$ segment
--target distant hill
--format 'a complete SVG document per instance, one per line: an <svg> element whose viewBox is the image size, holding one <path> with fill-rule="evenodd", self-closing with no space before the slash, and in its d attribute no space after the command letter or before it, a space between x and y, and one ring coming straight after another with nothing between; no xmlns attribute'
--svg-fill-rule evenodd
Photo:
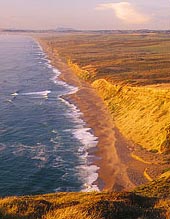
<svg viewBox="0 0 170 219"><path fill-rule="evenodd" d="M170 30L150 30L146 29L136 30L79 30L72 28L59 27L55 29L34 30L36 29L16 29L10 28L0 29L0 32L20 33L74 33L78 32L87 33L93 33L110 34L150 34L159 33L170 34Z"/></svg>
<svg viewBox="0 0 170 219"><path fill-rule="evenodd" d="M80 31L72 28L59 27L55 30L53 31L60 32L78 32Z"/></svg>

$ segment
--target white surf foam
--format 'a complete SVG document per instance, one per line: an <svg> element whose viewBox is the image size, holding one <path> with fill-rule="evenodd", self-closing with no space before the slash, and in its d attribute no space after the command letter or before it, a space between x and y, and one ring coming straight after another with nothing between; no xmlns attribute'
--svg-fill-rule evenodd
<svg viewBox="0 0 170 219"><path fill-rule="evenodd" d="M81 128L77 129L74 129L73 132L74 136L79 139L82 143L84 145L88 148L95 147L97 145L98 141L97 142L98 138L94 136L90 133L90 130L92 129L88 128Z"/></svg>
<svg viewBox="0 0 170 219"><path fill-rule="evenodd" d="M53 68L51 64L48 63L46 64L49 69L52 69Z"/></svg>
<svg viewBox="0 0 170 219"><path fill-rule="evenodd" d="M14 96L15 97L19 95L24 96L30 96L34 98L38 98L43 97L44 98L48 98L48 94L52 93L51 92L50 90L45 90L45 91L31 92L22 93L16 92L11 94L11 96Z"/></svg>
<svg viewBox="0 0 170 219"><path fill-rule="evenodd" d="M55 76L59 76L61 73L59 70L53 67L53 72L57 75Z"/></svg>
<svg viewBox="0 0 170 219"><path fill-rule="evenodd" d="M51 79L55 84L60 86L64 86L66 91L62 93L62 96L57 97L69 107L69 111L66 115L70 118L72 119L76 126L76 128L68 131L72 131L73 136L80 141L82 145L80 145L80 147L78 151L81 161L82 165L78 166L78 170L79 174L78 175L81 180L84 183L82 191L99 191L99 188L94 183L97 179L98 178L98 174L97 172L99 168L95 165L89 163L89 160L90 156L87 149L91 148L96 147L98 138L94 136L91 132L91 129L86 127L86 123L81 119L82 113L76 106L63 98L64 95L67 95L75 93L78 91L78 87L77 87L70 85L63 81L59 79L60 71L52 66L50 60L46 59L48 60L43 59L47 62L46 64L48 67L53 69L54 76L51 77ZM42 51L44 51L43 50L39 43L38 44L38 45ZM46 58L45 55L44 58ZM64 130L67 131L69 130Z"/></svg>
<svg viewBox="0 0 170 219"><path fill-rule="evenodd" d="M44 53L43 49L39 42L37 40L36 43L39 49Z"/></svg>
<svg viewBox="0 0 170 219"><path fill-rule="evenodd" d="M17 96L19 94L16 92L14 93L12 93L11 96Z"/></svg>
<svg viewBox="0 0 170 219"><path fill-rule="evenodd" d="M88 149L95 147L96 147L98 138L91 134L91 129L82 127L83 128L74 129L73 131L73 135L78 139L79 139L83 146L79 148L79 155L81 160L84 161L83 164L78 167L79 169L79 177L84 183L82 190L83 191L89 192L94 191L99 191L99 190L98 186L93 183L98 179L98 174L97 172L99 168L91 162L89 160L91 156L88 152Z"/></svg>
<svg viewBox="0 0 170 219"><path fill-rule="evenodd" d="M70 109L70 111L66 114L67 116L68 117L72 119L76 125L74 129L67 129L64 131L69 132L71 131L74 137L79 140L82 144L82 146L80 146L78 151L79 155L82 165L78 166L78 176L83 183L84 181L84 184L82 188L82 191L90 192L93 191L99 191L99 190L98 186L93 183L98 179L98 174L97 172L99 168L95 165L91 164L89 160L92 156L88 153L88 149L96 147L96 146L98 142L98 138L94 136L91 132L91 128L87 128L85 123L82 118L81 120L82 113L75 105L70 103L66 100L62 98L61 97L61 101L63 101Z"/></svg>
<svg viewBox="0 0 170 219"><path fill-rule="evenodd" d="M94 136L91 132L91 128L87 128L85 123L82 118L83 114L75 105L64 99L60 97L61 101L63 102L69 107L70 111L66 113L66 116L70 118L76 125L74 129L67 129L64 131L71 131L74 137L79 140L82 144L82 146L80 146L78 151L80 159L82 163L82 165L78 166L78 172L79 172L78 176L83 183L84 181L84 185L82 187L82 191L88 192L95 191L99 191L99 190L98 186L93 183L98 179L98 174L97 172L99 168L95 165L89 162L89 158L91 157L88 152L88 149L96 147L96 146L98 142L98 138Z"/></svg>
<svg viewBox="0 0 170 219"><path fill-rule="evenodd" d="M33 95L46 96L50 93L52 92L50 90L46 90L44 91L34 92L20 93L20 95L27 95L25 96L29 95Z"/></svg>
<svg viewBox="0 0 170 219"><path fill-rule="evenodd" d="M84 166L80 166L79 169L81 179L83 177L82 181L83 180L86 179L86 182L84 183L82 191L87 192L95 191L99 191L99 189L97 185L93 184L98 178L98 174L97 172L99 169L100 168L95 165L86 166L88 165Z"/></svg>

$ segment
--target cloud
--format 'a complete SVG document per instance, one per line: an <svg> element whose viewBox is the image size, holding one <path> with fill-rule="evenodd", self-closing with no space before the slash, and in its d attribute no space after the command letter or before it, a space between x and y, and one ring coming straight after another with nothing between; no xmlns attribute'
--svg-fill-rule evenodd
<svg viewBox="0 0 170 219"><path fill-rule="evenodd" d="M105 10L112 9L114 11L117 18L127 23L136 24L141 24L149 22L150 18L149 16L142 13L135 8L131 3L127 2L121 2L119 3L112 3L100 4L95 8L98 10Z"/></svg>

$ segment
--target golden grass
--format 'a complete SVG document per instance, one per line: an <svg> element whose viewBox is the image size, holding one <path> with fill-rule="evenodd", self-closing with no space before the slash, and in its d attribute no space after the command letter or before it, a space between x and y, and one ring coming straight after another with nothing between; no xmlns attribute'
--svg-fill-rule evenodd
<svg viewBox="0 0 170 219"><path fill-rule="evenodd" d="M146 168L144 172L144 175L147 180L151 182L152 181L154 180L150 177L150 176L147 171L149 169Z"/></svg>
<svg viewBox="0 0 170 219"><path fill-rule="evenodd" d="M151 164L149 165L154 164L156 163L154 163L151 161L152 162L147 161L135 154L134 153L133 151L131 154L132 159L133 157L134 159L139 161L145 164Z"/></svg>
<svg viewBox="0 0 170 219"><path fill-rule="evenodd" d="M95 68L94 70L91 66L87 66L83 68L81 68L75 63L74 63L69 59L67 62L68 66L77 74L77 76L85 80L92 80L95 76Z"/></svg>
<svg viewBox="0 0 170 219"><path fill-rule="evenodd" d="M165 199L170 199L170 171L167 171L167 172L163 174L158 178L156 180L152 181L149 183L145 185L140 186L135 189L135 191L137 194L141 194L147 197L155 197Z"/></svg>
<svg viewBox="0 0 170 219"><path fill-rule="evenodd" d="M65 60L74 72L81 78L90 82L97 90L105 101L111 112L117 126L125 137L148 150L169 153L170 151L170 117L168 116L170 111L170 90L158 88L141 86L142 85L154 85L158 83L170 83L170 61L170 36L165 34L143 35L137 35L97 34L90 34L76 34L48 37L44 39L49 47L58 54ZM135 86L140 84L140 88Z"/></svg>
<svg viewBox="0 0 170 219"><path fill-rule="evenodd" d="M170 105L170 90L167 86L165 90L165 83L170 83L170 75L169 71L170 67L170 37L167 35L116 35L108 34L100 35L96 34L76 35L65 35L45 38L47 45L58 55L59 54L63 61L67 62L74 72L83 79L89 81L98 92L105 102L113 116L113 120L124 136L138 145L150 151L165 153L170 153L170 119L169 115ZM111 193L61 193L34 197L33 199L29 197L19 198L15 201L3 199L0 202L0 213L2 218L25 218L41 218L50 219L57 218L98 219L105 218L109 219L113 218L120 219L124 218L129 219L144 218L149 219L153 218L170 219L170 174L167 170L162 176L146 185L141 186L135 189L135 193L123 193L119 194ZM146 161L134 154L135 158L147 164L153 164L153 161ZM162 83L162 86L156 87L157 83ZM146 170L145 175L151 180ZM29 210L24 210L25 204ZM149 87L145 85L154 85Z"/></svg>
<svg viewBox="0 0 170 219"><path fill-rule="evenodd" d="M170 111L170 89L164 89L166 90L161 89L145 87L132 87L128 86L114 85L104 79L100 79L93 82L92 86L97 89L97 90L109 108L113 115L114 120L117 126L126 137L131 140L135 143L142 146L148 150L156 150L160 152L170 152L169 137L169 133L170 117L168 116Z"/></svg>
<svg viewBox="0 0 170 219"><path fill-rule="evenodd" d="M134 35L100 34L69 34L60 36L47 37L47 43L52 49L57 51L60 56L66 60L70 60L82 68L88 68L89 64L91 67L88 71L92 76L94 68L96 73L96 79L104 78L115 83L119 83L135 85L140 85L160 83L170 83L170 76L169 72L170 64L169 60L170 56L170 39L169 35L158 34L152 35Z"/></svg>
<svg viewBox="0 0 170 219"><path fill-rule="evenodd" d="M39 218L47 219L111 219L115 218L118 219L127 218L125 219L148 218L157 218L164 219L167 212L167 208L161 206L161 199L158 205L158 200L153 197L143 197L134 193L105 193L107 192L99 193L94 192L92 193L83 193L60 193L37 196L16 197L6 198L0 200L0 219L41 219ZM162 201L168 202L168 200L163 199Z"/></svg>
<svg viewBox="0 0 170 219"><path fill-rule="evenodd" d="M42 218L47 219L74 219L72 218L77 219L94 219L99 218L101 217L100 212L100 210L97 214L97 212L95 213L91 213L93 214L89 215L85 212L82 211L81 208L77 207L69 207L67 208L61 209L54 211L50 211L47 215Z"/></svg>

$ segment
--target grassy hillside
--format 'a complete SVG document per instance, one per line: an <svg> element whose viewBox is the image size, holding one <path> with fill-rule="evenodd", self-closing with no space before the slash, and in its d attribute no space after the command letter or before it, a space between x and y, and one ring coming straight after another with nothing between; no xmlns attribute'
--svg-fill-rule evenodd
<svg viewBox="0 0 170 219"><path fill-rule="evenodd" d="M170 95L169 87L170 77L170 35L162 34L147 34L137 35L133 34L129 35L103 34L73 34L71 35L65 35L46 38L46 42L53 52L59 55L72 69L78 76L90 82L94 88L96 88L108 106L113 116L114 121L122 133L127 139L132 141L137 145L154 152L169 153L170 149L170 122L169 113L170 105L169 101Z"/></svg>
<svg viewBox="0 0 170 219"><path fill-rule="evenodd" d="M170 76L169 72L170 64L169 60L170 58L170 35L162 34L147 34L137 35L133 34L129 35L103 34L70 34L68 35L61 35L46 38L50 47L52 48L53 52L57 52L65 61L70 60L74 64L78 64L82 70L83 69L87 71L93 76L93 80L103 78L107 79L115 84L120 83L133 85L145 85L159 83L170 83Z"/></svg>
<svg viewBox="0 0 170 219"><path fill-rule="evenodd" d="M147 219L169 219L170 215L170 197L168 196L170 188L170 172L162 176L158 179L146 185L141 186L134 191L136 192L113 193L109 193L105 192L99 193L95 192L89 193L60 193L37 196L13 197L5 198L0 200L0 219L41 219L39 218L47 219L115 219L140 219L138 218Z"/></svg>
<svg viewBox="0 0 170 219"><path fill-rule="evenodd" d="M94 34L78 35L74 34L51 37L44 39L54 55L59 55L62 60L66 62L80 78L88 81L99 93L105 102L112 114L114 122L124 136L129 140L135 143L133 148L132 157L151 166L152 170L164 174L148 184L137 187L134 192L120 193L59 193L55 194L31 197L18 197L1 199L0 204L0 210L1 218L25 219L30 218L60 219L64 218L87 219L100 219L104 218L109 219L140 219L161 219L170 219L170 176L169 172L170 168L170 120L169 116L170 102L170 85L170 75L169 71L170 67L170 35L134 35ZM151 181L149 169L147 168L144 173ZM161 171L156 170L161 166Z"/></svg>
<svg viewBox="0 0 170 219"><path fill-rule="evenodd" d="M170 119L169 115L170 111L170 89L162 89L143 87L134 87L126 86L114 85L102 79L93 82L92 86L97 89L99 93L103 98L111 111L114 119L117 126L127 138L131 140L137 144L151 151L157 152L170 153Z"/></svg>

